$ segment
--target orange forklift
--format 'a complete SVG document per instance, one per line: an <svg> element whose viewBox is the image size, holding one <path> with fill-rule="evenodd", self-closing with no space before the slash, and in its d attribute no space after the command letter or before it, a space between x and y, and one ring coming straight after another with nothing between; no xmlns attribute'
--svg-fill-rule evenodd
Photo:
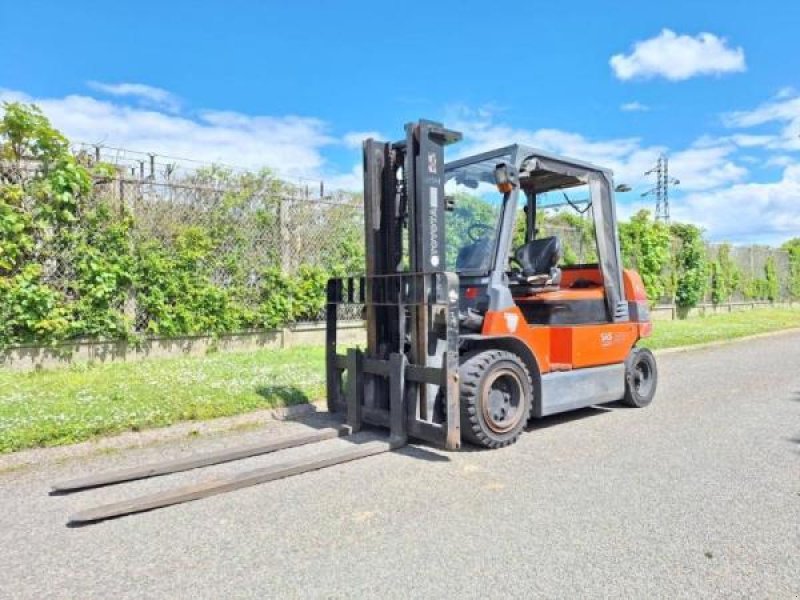
<svg viewBox="0 0 800 600"><path fill-rule="evenodd" d="M408 435L457 448L462 440L492 449L514 443L530 418L621 400L634 408L649 405L656 391L657 371L653 353L635 345L652 331L646 293L638 273L622 268L611 171L521 145L513 145L443 163L443 147L460 139L460 134L433 122L422 121L406 126L406 139L393 144L367 140L364 145L366 254L366 278L332 281L329 288L328 397L331 411L343 410L356 428L363 422L390 427L402 440ZM583 189L594 226L597 264L560 266L562 246L558 237L537 237L537 214L554 194L565 194L575 188ZM351 349L348 356L336 355L336 304L359 301L365 303L368 338L366 352ZM398 396L405 419L390 420L392 396ZM388 377L391 361L401 364L402 376ZM346 371L349 385L343 389L341 374Z"/></svg>
<svg viewBox="0 0 800 600"><path fill-rule="evenodd" d="M638 273L622 268L611 171L517 144L444 163L444 149L462 136L434 122L424 120L406 125L406 138L392 144L369 139L364 142L365 275L329 280L327 287L326 371L328 409L334 418L330 426L257 444L83 477L53 485L53 493L63 493L182 471L311 444L318 444L318 452L252 470L82 511L71 517L70 524L83 524L185 502L394 450L415 439L457 450L463 441L491 449L515 443L530 419L620 400L632 407L648 406L656 392L657 370L653 354L636 343L652 331L645 291ZM570 193L582 188L594 224L597 264L562 266L559 237L538 237L536 216L553 195ZM366 349L350 348L340 354L337 343L337 320L353 312L346 305L361 306L366 320ZM331 446L332 438L345 438L350 444Z"/></svg>

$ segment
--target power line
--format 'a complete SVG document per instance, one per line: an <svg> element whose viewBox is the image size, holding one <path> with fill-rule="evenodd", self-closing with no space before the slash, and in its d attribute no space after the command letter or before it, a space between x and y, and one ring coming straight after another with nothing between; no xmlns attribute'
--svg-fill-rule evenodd
<svg viewBox="0 0 800 600"><path fill-rule="evenodd" d="M640 195L644 197L655 195L656 199L655 216L656 221L661 220L668 224L670 220L669 189L672 186L679 185L681 181L669 175L669 160L667 154L660 154L654 167L644 173L644 175L655 175L657 185Z"/></svg>

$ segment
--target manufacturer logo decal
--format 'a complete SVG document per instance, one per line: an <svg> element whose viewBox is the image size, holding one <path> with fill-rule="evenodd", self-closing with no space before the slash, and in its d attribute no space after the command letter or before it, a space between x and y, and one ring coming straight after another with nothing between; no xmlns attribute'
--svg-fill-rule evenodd
<svg viewBox="0 0 800 600"><path fill-rule="evenodd" d="M439 240L440 232L439 213L438 186L430 186L429 191L430 204L429 205L429 228L430 244L429 248L430 256L430 264L435 268L439 266L440 262L440 245Z"/></svg>
<svg viewBox="0 0 800 600"><path fill-rule="evenodd" d="M613 342L613 334L609 332L605 332L600 334L600 339L602 347L609 347Z"/></svg>
<svg viewBox="0 0 800 600"><path fill-rule="evenodd" d="M518 315L511 313L504 313L504 317L508 331L515 332L517 328L519 319Z"/></svg>

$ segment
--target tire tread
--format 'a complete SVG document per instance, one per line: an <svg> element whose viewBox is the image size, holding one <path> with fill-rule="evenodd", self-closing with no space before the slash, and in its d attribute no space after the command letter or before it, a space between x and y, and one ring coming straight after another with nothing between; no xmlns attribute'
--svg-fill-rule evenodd
<svg viewBox="0 0 800 600"><path fill-rule="evenodd" d="M505 447L515 443L524 429L524 425L517 430L514 435L502 440L495 439L485 432L478 417L480 398L480 382L491 366L501 361L508 361L513 363L521 369L527 379L529 395L524 400L527 404L527 413L524 418L524 424L530 418L532 403L530 396L533 388L529 371L523 361L514 353L504 350L487 350L476 352L463 357L460 372L461 414L461 432L463 438L473 444L487 448L494 449Z"/></svg>

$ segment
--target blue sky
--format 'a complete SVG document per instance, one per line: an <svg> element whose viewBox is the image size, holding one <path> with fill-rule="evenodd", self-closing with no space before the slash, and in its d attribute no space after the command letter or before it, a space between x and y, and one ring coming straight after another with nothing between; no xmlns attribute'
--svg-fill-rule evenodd
<svg viewBox="0 0 800 600"><path fill-rule="evenodd" d="M71 139L246 166L267 165L289 175L326 179L332 186L359 186L359 141L366 133L400 138L403 123L425 116L464 130L466 140L452 151L459 153L520 141L609 166L635 190L619 197L623 214L653 203L639 195L650 186L643 175L661 151L669 153L673 174L682 181L673 196L672 217L696 221L715 239L775 243L800 233L800 42L797 37L800 2L778 2L599 2L488 4L484 2L181 2L159 3L144 1L133 3L3 2L0 8L0 98L38 102Z"/></svg>

